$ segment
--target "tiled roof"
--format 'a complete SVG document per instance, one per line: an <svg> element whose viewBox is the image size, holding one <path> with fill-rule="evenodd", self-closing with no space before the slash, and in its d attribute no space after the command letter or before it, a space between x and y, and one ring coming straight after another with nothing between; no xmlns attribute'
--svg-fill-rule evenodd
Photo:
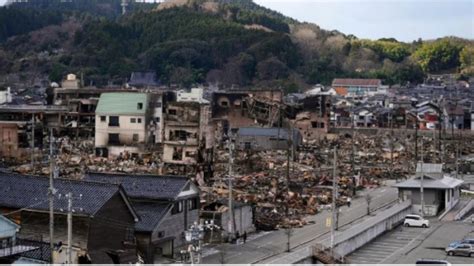
<svg viewBox="0 0 474 266"><path fill-rule="evenodd" d="M99 100L96 110L96 114L122 115L145 115L146 111L148 107L148 97L146 93L124 93L102 93ZM138 104L141 103L142 105L141 109L138 109Z"/></svg>
<svg viewBox="0 0 474 266"><path fill-rule="evenodd" d="M171 203L144 202L133 202L132 204L137 213L141 220L135 224L136 231L143 232L149 232L153 231L163 218L172 205Z"/></svg>
<svg viewBox="0 0 474 266"><path fill-rule="evenodd" d="M154 199L158 200L162 199L166 200L175 199L189 181L187 177L177 176L159 176L147 175L125 174L94 173L89 173L84 176L84 178L89 181L104 182L122 185L128 197L138 199L136 198L145 199Z"/></svg>
<svg viewBox="0 0 474 266"><path fill-rule="evenodd" d="M334 87L343 86L377 86L381 85L381 80L379 79L334 79L332 83L333 88Z"/></svg>
<svg viewBox="0 0 474 266"><path fill-rule="evenodd" d="M65 196L71 191L74 197L81 197L81 200L74 200L74 206L75 214L80 215L93 215L119 191L120 187L114 184L98 183L80 181L74 180L54 179L54 187L57 191L55 195L54 206L56 212L63 213L67 212L68 201ZM49 210L48 192L49 186L49 182L48 178L41 177L25 176L16 174L0 173L0 206L11 208L26 208L34 210Z"/></svg>

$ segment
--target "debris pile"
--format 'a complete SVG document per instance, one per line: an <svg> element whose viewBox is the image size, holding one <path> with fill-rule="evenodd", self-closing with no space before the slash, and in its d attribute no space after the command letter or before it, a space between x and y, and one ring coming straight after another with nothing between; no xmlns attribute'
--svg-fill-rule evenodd
<svg viewBox="0 0 474 266"><path fill-rule="evenodd" d="M337 179L338 192L337 205L347 204L347 197L353 197L354 190L379 187L384 180L391 179L399 180L409 178L415 171L415 159L414 136L401 134L393 135L389 133L372 136L357 134L353 137L349 134L322 139L302 146L296 152L291 153L290 168L288 168L287 151L267 151L263 152L239 151L234 152L233 179L233 196L234 200L251 204L255 207L256 227L263 230L271 230L276 228L297 227L306 225L304 217L308 215L313 215L324 209L330 208L332 197L333 152L332 147L337 146ZM204 202L227 199L229 195L228 182L228 169L229 155L227 149L223 147L215 152L214 178L209 180L202 188ZM420 160L422 151L426 162L435 162L440 159L440 154L437 139L418 136L418 156ZM444 156L445 163L454 160L454 144L448 140L443 140ZM460 154L474 153L474 148L468 145L460 148Z"/></svg>
<svg viewBox="0 0 474 266"><path fill-rule="evenodd" d="M161 157L155 153L145 156L133 157L130 153L126 152L117 158L111 159L100 157L94 155L94 144L93 140L72 140L67 137L57 139L57 154L54 161L56 165L57 176L61 178L80 179L85 172L114 172L133 173L162 174L163 168L161 162ZM29 163L11 167L13 171L23 174L40 175L49 175L50 171L49 158L36 163L34 168ZM42 157L48 158L48 154Z"/></svg>

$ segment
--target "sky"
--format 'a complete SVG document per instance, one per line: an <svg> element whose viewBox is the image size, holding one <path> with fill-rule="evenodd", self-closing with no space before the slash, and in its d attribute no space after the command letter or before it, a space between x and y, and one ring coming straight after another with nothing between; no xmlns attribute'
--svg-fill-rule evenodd
<svg viewBox="0 0 474 266"><path fill-rule="evenodd" d="M352 34L360 38L377 39L387 37L392 37L398 40L410 42L419 38L426 39L433 39L446 36L455 36L474 39L474 0L254 0L256 3L301 21L316 23L323 29L340 31L346 34ZM4 4L7 0L0 0L0 4Z"/></svg>
<svg viewBox="0 0 474 266"><path fill-rule="evenodd" d="M316 23L323 29L340 31L346 34L352 34L360 38L378 39L385 37L392 37L398 40L410 42L419 38L426 39L433 39L445 36L455 36L474 39L474 0L342 0L255 0L256 3L302 21Z"/></svg>

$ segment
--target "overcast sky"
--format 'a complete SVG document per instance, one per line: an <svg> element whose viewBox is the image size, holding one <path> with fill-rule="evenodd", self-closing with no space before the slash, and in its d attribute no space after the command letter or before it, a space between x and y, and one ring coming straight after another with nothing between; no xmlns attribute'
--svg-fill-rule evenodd
<svg viewBox="0 0 474 266"><path fill-rule="evenodd" d="M277 11L301 21L313 22L325 29L331 30L335 29L347 34L353 34L360 38L378 39L384 37L393 37L402 41L411 41L419 38L430 39L451 35L474 39L474 0L255 0L256 3ZM0 0L1 5L7 0Z"/></svg>

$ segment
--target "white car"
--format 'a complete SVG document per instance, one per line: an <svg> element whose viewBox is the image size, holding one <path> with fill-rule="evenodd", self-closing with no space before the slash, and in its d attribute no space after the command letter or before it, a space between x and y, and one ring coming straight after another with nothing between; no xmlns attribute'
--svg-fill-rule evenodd
<svg viewBox="0 0 474 266"><path fill-rule="evenodd" d="M418 215L406 215L404 220L403 225L407 227L409 226L414 227L421 227L425 228L429 227L429 221L425 219Z"/></svg>

